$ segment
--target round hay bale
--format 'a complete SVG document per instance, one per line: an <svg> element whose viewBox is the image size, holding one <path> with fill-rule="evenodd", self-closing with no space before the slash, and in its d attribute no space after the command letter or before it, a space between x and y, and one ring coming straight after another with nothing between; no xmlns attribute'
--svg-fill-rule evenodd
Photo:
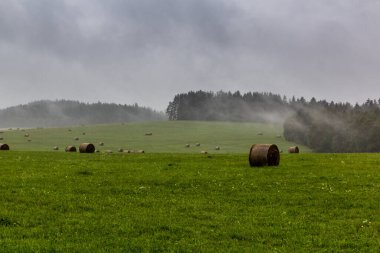
<svg viewBox="0 0 380 253"><path fill-rule="evenodd" d="M119 152L123 152L125 150L123 148L119 148L118 151Z"/></svg>
<svg viewBox="0 0 380 253"><path fill-rule="evenodd" d="M199 153L204 154L208 154L208 152L206 151L202 151Z"/></svg>
<svg viewBox="0 0 380 253"><path fill-rule="evenodd" d="M99 142L100 147L101 146L104 146L104 142Z"/></svg>
<svg viewBox="0 0 380 253"><path fill-rule="evenodd" d="M150 132L146 133L145 132L145 136L150 136L154 135Z"/></svg>
<svg viewBox="0 0 380 253"><path fill-rule="evenodd" d="M79 137L75 137L74 140L78 141L79 139Z"/></svg>
<svg viewBox="0 0 380 253"><path fill-rule="evenodd" d="M29 137L30 136L27 132L26 134L25 132L24 137Z"/></svg>
<svg viewBox="0 0 380 253"><path fill-rule="evenodd" d="M199 147L200 145L200 143L196 143L196 146Z"/></svg>
<svg viewBox="0 0 380 253"><path fill-rule="evenodd" d="M5 138L1 137L0 136L0 140L3 140Z"/></svg>
<svg viewBox="0 0 380 253"><path fill-rule="evenodd" d="M95 146L93 144L89 143L82 143L81 145L80 143L79 149L80 153L94 153L95 151Z"/></svg>
<svg viewBox="0 0 380 253"><path fill-rule="evenodd" d="M0 150L9 150L10 149L8 144L4 144L0 143Z"/></svg>
<svg viewBox="0 0 380 253"><path fill-rule="evenodd" d="M221 147L217 146L216 145L215 150L220 150L220 148Z"/></svg>
<svg viewBox="0 0 380 253"><path fill-rule="evenodd" d="M143 150L138 150L134 153L145 153L145 151Z"/></svg>
<svg viewBox="0 0 380 253"><path fill-rule="evenodd" d="M30 142L33 140L29 139L26 141Z"/></svg>
<svg viewBox="0 0 380 253"><path fill-rule="evenodd" d="M299 149L298 146L293 146L295 147L289 147L288 152L291 153L299 153Z"/></svg>
<svg viewBox="0 0 380 253"><path fill-rule="evenodd" d="M59 150L59 147L58 146L54 146L53 149L54 150Z"/></svg>
<svg viewBox="0 0 380 253"><path fill-rule="evenodd" d="M186 144L185 147L188 148L190 147L190 144Z"/></svg>
<svg viewBox="0 0 380 253"><path fill-rule="evenodd" d="M256 166L278 166L279 164L280 159L280 155L278 147L274 144L253 144L250 150L249 157L249 162L251 167Z"/></svg>
<svg viewBox="0 0 380 253"><path fill-rule="evenodd" d="M65 152L76 152L77 150L75 146L72 146L70 145L65 148Z"/></svg>
<svg viewBox="0 0 380 253"><path fill-rule="evenodd" d="M84 133L83 131L82 135L86 135L85 131Z"/></svg>

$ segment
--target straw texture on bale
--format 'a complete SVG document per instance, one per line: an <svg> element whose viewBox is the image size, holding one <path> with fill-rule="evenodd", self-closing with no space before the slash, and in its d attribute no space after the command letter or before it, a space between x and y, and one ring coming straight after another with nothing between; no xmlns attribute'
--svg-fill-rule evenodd
<svg viewBox="0 0 380 253"><path fill-rule="evenodd" d="M79 149L80 153L94 153L95 151L95 146L93 144L89 143L82 143L81 145L80 143Z"/></svg>
<svg viewBox="0 0 380 253"><path fill-rule="evenodd" d="M70 145L65 148L65 152L76 152L77 150L75 146L72 146Z"/></svg>
<svg viewBox="0 0 380 253"><path fill-rule="evenodd" d="M288 150L289 153L299 153L299 149L298 146L293 146L295 147L290 147Z"/></svg>
<svg viewBox="0 0 380 253"><path fill-rule="evenodd" d="M273 144L253 144L250 150L249 157L249 162L251 167L256 166L277 166L279 165L280 157L279 150L277 146Z"/></svg>
<svg viewBox="0 0 380 253"><path fill-rule="evenodd" d="M10 150L9 145L0 143L0 150L9 150L9 148Z"/></svg>

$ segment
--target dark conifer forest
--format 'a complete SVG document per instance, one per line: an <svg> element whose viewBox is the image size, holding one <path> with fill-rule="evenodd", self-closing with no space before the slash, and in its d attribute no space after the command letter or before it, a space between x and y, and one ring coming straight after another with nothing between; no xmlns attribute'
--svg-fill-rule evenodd
<svg viewBox="0 0 380 253"><path fill-rule="evenodd" d="M237 92L233 93L220 91L220 92L191 91L191 92L176 95L167 108L166 112L170 120L229 121L243 121L284 124L284 138L308 146L317 152L380 152L380 100L368 100L361 105L357 104L328 102L324 100L317 101L314 97L309 102L302 98L294 98L289 99L276 94L268 93L249 92L244 94Z"/></svg>

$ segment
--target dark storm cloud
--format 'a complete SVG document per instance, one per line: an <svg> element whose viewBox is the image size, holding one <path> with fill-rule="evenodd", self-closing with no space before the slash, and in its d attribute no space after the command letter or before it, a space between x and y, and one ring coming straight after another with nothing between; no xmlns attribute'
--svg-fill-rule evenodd
<svg viewBox="0 0 380 253"><path fill-rule="evenodd" d="M0 107L42 98L62 98L89 101L112 101L120 103L139 103L163 109L175 93L196 89L215 90L270 91L281 94L332 99L340 101L363 102L367 97L375 98L380 97L379 75L380 71L380 36L377 31L380 24L380 3L371 0L319 1L284 0L280 1L218 0L135 0L83 1L73 0L60 1L49 0L21 1L2 0L0 4L0 93L9 95L1 102Z"/></svg>

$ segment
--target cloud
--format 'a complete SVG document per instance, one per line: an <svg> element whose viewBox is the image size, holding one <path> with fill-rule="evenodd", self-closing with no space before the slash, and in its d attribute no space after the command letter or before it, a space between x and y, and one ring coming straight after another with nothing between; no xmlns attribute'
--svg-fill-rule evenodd
<svg viewBox="0 0 380 253"><path fill-rule="evenodd" d="M276 1L220 0L125 0L81 0L51 1L47 0L21 1L2 0L0 6L0 92L7 95L0 103L0 107L27 102L31 100L61 98L88 101L110 101L120 103L137 103L163 109L176 93L199 89L212 90L270 91L281 94L332 99L340 101L361 102L380 93L379 79L380 55L380 35L377 31L380 24L380 5L377 1L367 0L313 1L291 0Z"/></svg>

